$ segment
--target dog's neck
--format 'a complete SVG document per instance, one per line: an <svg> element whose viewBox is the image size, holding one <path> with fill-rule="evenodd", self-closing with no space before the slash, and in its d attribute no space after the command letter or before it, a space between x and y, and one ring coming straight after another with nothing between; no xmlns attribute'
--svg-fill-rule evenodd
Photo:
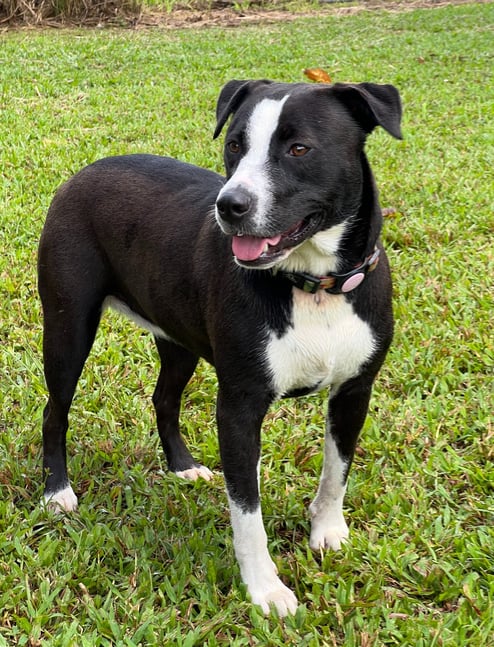
<svg viewBox="0 0 494 647"><path fill-rule="evenodd" d="M363 151L361 157L362 181L362 188L359 208L356 216L350 219L350 228L346 237L342 239L338 254L344 265L339 267L340 271L348 270L368 257L373 253L380 235L382 226L382 214L378 199L378 191L368 161Z"/></svg>

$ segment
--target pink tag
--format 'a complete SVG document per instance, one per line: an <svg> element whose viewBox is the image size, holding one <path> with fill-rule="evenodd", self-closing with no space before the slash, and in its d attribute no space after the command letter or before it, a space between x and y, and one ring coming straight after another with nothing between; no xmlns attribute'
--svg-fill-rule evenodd
<svg viewBox="0 0 494 647"><path fill-rule="evenodd" d="M341 287L341 291L344 293L351 291L361 284L365 277L365 273L357 273L346 280Z"/></svg>

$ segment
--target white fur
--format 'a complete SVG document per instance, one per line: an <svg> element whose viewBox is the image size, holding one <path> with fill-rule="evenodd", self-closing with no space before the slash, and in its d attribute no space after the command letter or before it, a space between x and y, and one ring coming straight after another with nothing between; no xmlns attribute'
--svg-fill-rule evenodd
<svg viewBox="0 0 494 647"><path fill-rule="evenodd" d="M329 548L336 550L340 549L342 543L347 540L349 532L343 514L342 506L346 488L344 477L347 465L341 458L335 443L328 427L325 440L323 469L317 494L310 507L310 511L312 518L312 526L310 538L310 547L314 550Z"/></svg>
<svg viewBox="0 0 494 647"><path fill-rule="evenodd" d="M113 296L108 296L103 303L103 310L110 308L126 316L139 326L151 332L155 337L164 339L173 342L174 340L170 337L160 328L142 317L131 309L127 304Z"/></svg>
<svg viewBox="0 0 494 647"><path fill-rule="evenodd" d="M57 512L71 512L77 510L78 500L71 486L69 485L63 489L55 493L45 494L43 498L45 506L50 510Z"/></svg>
<svg viewBox="0 0 494 647"><path fill-rule="evenodd" d="M330 386L337 390L341 384L358 374L363 364L371 357L375 347L375 340L369 325L357 316L352 306L343 295L331 295L321 291L313 295L293 288L293 301L292 324L281 337L272 331L267 347L267 357L277 394L281 395L296 389L315 387L319 389ZM341 458L329 428L326 432L323 470L317 495L310 507L312 522L310 545L313 550L328 548L338 550L348 537L349 531L343 515L343 502L346 489L345 476L347 465ZM347 221L324 231L320 232L294 250L279 266L288 271L304 271L319 275L337 271L337 251L349 225Z"/></svg>
<svg viewBox="0 0 494 647"><path fill-rule="evenodd" d="M263 523L260 507L255 512L244 512L234 501L229 498L235 552L240 568L242 579L246 585L253 603L260 606L265 614L269 614L271 605L275 607L279 616L285 616L296 611L298 605L296 597L291 590L286 587L278 577L276 567L270 557L267 547L267 538Z"/></svg>
<svg viewBox="0 0 494 647"><path fill-rule="evenodd" d="M293 301L292 324L280 338L276 332L270 332L266 353L276 394L280 396L294 390L317 386L318 390L331 385L337 387L359 373L361 367L372 355L375 345L374 338L370 326L356 315L352 306L343 295L330 295L324 292L319 292L314 295L293 288Z"/></svg>
<svg viewBox="0 0 494 647"><path fill-rule="evenodd" d="M257 198L257 208L252 220L253 225L261 228L265 227L267 214L270 210L272 202L272 189L269 171L269 151L272 137L277 128L282 108L289 95L287 95L280 100L264 99L256 105L247 123L246 129L247 151L232 176L226 183L220 192L218 198L226 191L242 187L246 189Z"/></svg>
<svg viewBox="0 0 494 647"><path fill-rule="evenodd" d="M177 476L186 480L190 480L195 481L199 478L209 481L213 478L213 474L207 467L200 465L202 466L191 468L186 470L174 472Z"/></svg>
<svg viewBox="0 0 494 647"><path fill-rule="evenodd" d="M349 221L347 220L326 230L319 232L298 246L286 251L290 253L278 264L279 269L294 272L306 272L318 276L323 276L328 273L338 271L336 254L349 226Z"/></svg>

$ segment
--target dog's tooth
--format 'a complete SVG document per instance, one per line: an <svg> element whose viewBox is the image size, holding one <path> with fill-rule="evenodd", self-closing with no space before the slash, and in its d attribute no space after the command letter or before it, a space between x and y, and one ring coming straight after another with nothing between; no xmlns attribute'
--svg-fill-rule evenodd
<svg viewBox="0 0 494 647"><path fill-rule="evenodd" d="M266 243L262 253L267 253L269 250L269 245L270 244Z"/></svg>

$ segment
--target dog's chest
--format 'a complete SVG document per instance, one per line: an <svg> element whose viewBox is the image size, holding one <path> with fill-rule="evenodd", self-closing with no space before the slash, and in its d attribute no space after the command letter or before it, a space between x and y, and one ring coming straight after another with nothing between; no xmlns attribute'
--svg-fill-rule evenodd
<svg viewBox="0 0 494 647"><path fill-rule="evenodd" d="M356 315L351 304L346 301L343 295L330 295L323 292L315 295L310 295L294 289L292 320L287 330L280 336L274 332L269 333L266 355L277 397L304 390L316 391L331 385L337 386L358 374L362 366L373 354L375 347L375 340L370 326Z"/></svg>

